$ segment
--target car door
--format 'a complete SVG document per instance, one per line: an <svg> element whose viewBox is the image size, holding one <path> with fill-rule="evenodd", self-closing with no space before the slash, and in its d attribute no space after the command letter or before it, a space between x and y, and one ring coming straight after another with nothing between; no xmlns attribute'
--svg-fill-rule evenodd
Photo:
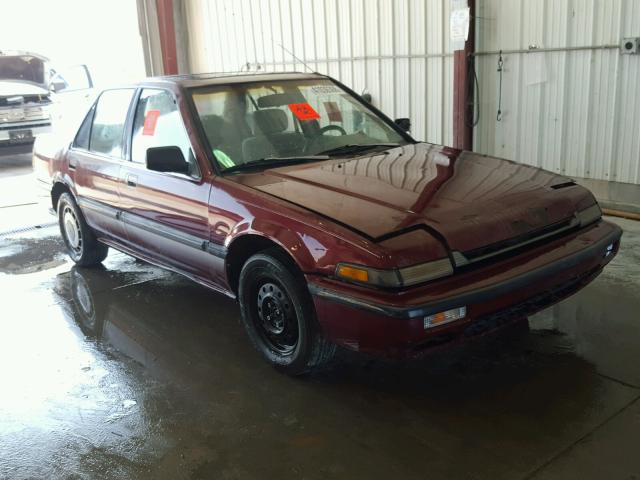
<svg viewBox="0 0 640 480"><path fill-rule="evenodd" d="M92 78L86 65L75 65L63 69L54 73L49 82L49 88L52 92L53 107L51 111L52 121L55 131L63 133L78 127L82 119L82 116L89 106L95 100L95 96Z"/></svg>
<svg viewBox="0 0 640 480"><path fill-rule="evenodd" d="M124 153L124 136L126 120L135 89L130 88L108 90L104 91L86 116L68 153L69 171L74 181L78 202L89 225L101 235L120 241L126 237L118 212L120 206L119 193L120 171Z"/></svg>
<svg viewBox="0 0 640 480"><path fill-rule="evenodd" d="M123 212L122 216L130 244L144 255L206 280L211 280L213 270L221 268L221 260L206 252L209 238L208 201L211 185L203 179L173 94L169 90L145 88L139 94L133 116L130 146L130 161L122 167L120 194ZM146 152L151 147L178 146L191 167L189 174L153 171L146 168Z"/></svg>

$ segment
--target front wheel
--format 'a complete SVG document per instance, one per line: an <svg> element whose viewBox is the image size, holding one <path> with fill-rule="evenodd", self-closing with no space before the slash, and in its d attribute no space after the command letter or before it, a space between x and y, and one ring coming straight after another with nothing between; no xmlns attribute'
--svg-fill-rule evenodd
<svg viewBox="0 0 640 480"><path fill-rule="evenodd" d="M72 196L68 193L63 193L60 197L57 208L60 229L68 254L75 263L80 266L90 266L97 265L105 259L108 253L108 247L97 240L93 232L87 224L80 210Z"/></svg>
<svg viewBox="0 0 640 480"><path fill-rule="evenodd" d="M252 256L244 265L239 278L239 299L244 326L253 344L272 365L289 375L299 375L307 373L327 364L335 354L336 347L323 336L316 320L314 307L303 276L286 256L276 249Z"/></svg>

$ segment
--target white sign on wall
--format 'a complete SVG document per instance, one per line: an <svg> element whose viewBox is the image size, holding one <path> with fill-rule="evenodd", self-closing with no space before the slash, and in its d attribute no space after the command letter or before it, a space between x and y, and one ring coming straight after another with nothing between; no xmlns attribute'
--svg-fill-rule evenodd
<svg viewBox="0 0 640 480"><path fill-rule="evenodd" d="M450 37L454 51L464 49L464 44L468 39L470 20L470 10L466 0L452 0L451 4L450 23Z"/></svg>

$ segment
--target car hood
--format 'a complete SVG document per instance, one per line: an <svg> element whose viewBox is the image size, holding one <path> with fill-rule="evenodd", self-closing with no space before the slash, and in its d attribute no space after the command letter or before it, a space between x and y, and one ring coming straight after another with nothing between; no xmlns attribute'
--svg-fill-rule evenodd
<svg viewBox="0 0 640 480"><path fill-rule="evenodd" d="M0 81L13 81L22 84L38 85L46 88L46 79L45 66L47 59L40 55L27 52L15 52L12 54L0 54ZM17 93L22 95L22 92Z"/></svg>
<svg viewBox="0 0 640 480"><path fill-rule="evenodd" d="M0 81L0 97L15 96L49 95L49 91L33 83L28 82L10 81Z"/></svg>
<svg viewBox="0 0 640 480"><path fill-rule="evenodd" d="M231 177L241 183L311 210L353 229L375 241L384 239L418 228L426 229L444 242L451 250L465 252L548 229L552 225L561 225L573 218L577 210L592 205L595 201L589 191L572 183L566 178L541 169L479 154L418 142L366 156L285 167Z"/></svg>

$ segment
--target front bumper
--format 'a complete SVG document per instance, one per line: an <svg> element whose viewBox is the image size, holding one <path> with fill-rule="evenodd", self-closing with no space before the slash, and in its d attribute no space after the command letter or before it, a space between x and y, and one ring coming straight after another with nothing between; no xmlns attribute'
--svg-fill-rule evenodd
<svg viewBox="0 0 640 480"><path fill-rule="evenodd" d="M478 267L457 272L453 276L400 292L389 292L351 285L330 278L308 275L308 281L320 323L328 336L337 343L356 350L396 356L418 353L429 346L484 331L516 319L525 317L545 308L576 292L596 277L617 252L622 231L619 227L601 220L596 224L558 239L533 247L522 253ZM467 315L461 320L427 329L424 328L424 317L432 314L466 305Z"/></svg>

